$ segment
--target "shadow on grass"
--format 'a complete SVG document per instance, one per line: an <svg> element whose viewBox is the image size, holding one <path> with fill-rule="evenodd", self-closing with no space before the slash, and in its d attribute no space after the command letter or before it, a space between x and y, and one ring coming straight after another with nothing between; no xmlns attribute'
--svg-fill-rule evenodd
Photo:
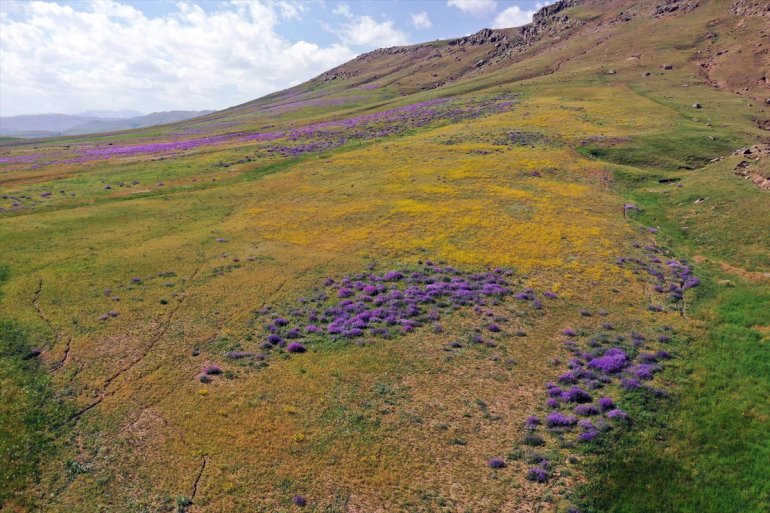
<svg viewBox="0 0 770 513"><path fill-rule="evenodd" d="M679 344L678 352L684 356L685 364L669 371L666 378L680 383L679 391L656 415L639 418L636 429L619 437L611 447L600 452L591 467L589 483L579 491L588 513L765 513L770 500L770 388L770 345L754 327L770 325L770 291L760 285L749 283L738 283L729 288L713 286L714 280L707 278L707 289L698 304L697 316L708 319L708 335L687 345ZM644 398L638 395L624 398L640 406Z"/></svg>
<svg viewBox="0 0 770 513"><path fill-rule="evenodd" d="M47 372L43 369L38 360L38 352L34 347L29 333L14 322L0 319L0 462L0 508L27 505L27 501L21 494L36 477L41 459L53 450L51 427L66 418L68 412L63 403L54 397ZM9 278L10 273L8 267L0 266L0 285Z"/></svg>

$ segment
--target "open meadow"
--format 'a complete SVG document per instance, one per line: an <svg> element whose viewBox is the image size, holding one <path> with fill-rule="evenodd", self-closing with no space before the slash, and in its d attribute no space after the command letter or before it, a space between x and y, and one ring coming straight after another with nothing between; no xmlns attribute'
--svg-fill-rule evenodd
<svg viewBox="0 0 770 513"><path fill-rule="evenodd" d="M436 73L456 74L452 42L432 43L441 56L431 60L408 52L349 64L362 68L348 78L316 80L244 105L180 123L114 134L0 143L0 456L0 510L12 512L238 512L242 511L389 512L762 512L770 497L770 192L735 174L735 167L750 157L754 174L770 172L770 155L732 155L737 149L769 141L758 121L770 118L767 83L740 95L704 77L699 60L724 47L770 46L767 16L732 16L723 1L703 1L693 10L655 19L636 1L639 16L625 24L610 23L630 2L615 2L605 9L584 1L557 14L583 21L565 29L564 38L542 37L516 56L425 91L421 85ZM488 49L480 44L468 49L470 63ZM767 73L767 53L757 61Z"/></svg>

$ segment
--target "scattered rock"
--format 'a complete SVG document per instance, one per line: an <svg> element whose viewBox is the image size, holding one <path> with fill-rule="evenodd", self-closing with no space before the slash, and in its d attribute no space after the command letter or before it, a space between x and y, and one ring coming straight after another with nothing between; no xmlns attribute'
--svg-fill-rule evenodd
<svg viewBox="0 0 770 513"><path fill-rule="evenodd" d="M653 16L659 17L671 14L675 12L687 13L697 8L700 4L696 1L672 0L666 0L658 5L653 12Z"/></svg>
<svg viewBox="0 0 770 513"><path fill-rule="evenodd" d="M41 355L42 353L42 349L38 348L32 348L27 355L25 355L24 359L32 359L37 357Z"/></svg>
<svg viewBox="0 0 770 513"><path fill-rule="evenodd" d="M739 156L744 158L733 168L735 175L742 177L764 190L770 190L770 166L766 165L766 162L770 161L770 144L761 144L748 147L742 148L734 152L732 156Z"/></svg>
<svg viewBox="0 0 770 513"><path fill-rule="evenodd" d="M763 16L767 17L770 16L770 4L765 0L738 0L732 4L730 10L731 14L738 16Z"/></svg>
<svg viewBox="0 0 770 513"><path fill-rule="evenodd" d="M669 64L665 64L661 66L664 70L671 70L673 69L673 65Z"/></svg>

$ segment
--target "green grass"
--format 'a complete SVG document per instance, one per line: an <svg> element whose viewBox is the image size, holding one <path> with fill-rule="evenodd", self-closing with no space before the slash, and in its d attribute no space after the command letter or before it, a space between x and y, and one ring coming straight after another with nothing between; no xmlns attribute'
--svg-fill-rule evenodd
<svg viewBox="0 0 770 513"><path fill-rule="evenodd" d="M711 140L715 131L699 128L692 128L677 131L641 136L630 142L613 146L605 146L594 144L578 147L578 152L588 157L628 166L639 167L656 170L696 169L703 166L714 157L731 153L741 143L733 136L719 136Z"/></svg>
<svg viewBox="0 0 770 513"><path fill-rule="evenodd" d="M59 401L54 398L47 374L30 354L33 348L29 334L13 322L0 320L0 457L4 463L0 467L0 505L13 498L15 492L21 490L35 478L42 458L50 455L52 437L49 430L52 425L59 424L66 414L66 410Z"/></svg>
<svg viewBox="0 0 770 513"><path fill-rule="evenodd" d="M770 292L765 288L742 283L730 288L713 285L713 280L709 280L707 296L700 301L698 314L713 316L706 326L707 336L693 340L690 344L677 344L687 360L670 371L667 378L680 384L673 398L652 419L647 419L597 459L592 469L592 481L581 493L590 500L586 512L647 513L760 513L765 511L770 497L770 480L766 479L770 470L770 402L770 345L753 326L767 322L770 309Z"/></svg>
<svg viewBox="0 0 770 513"><path fill-rule="evenodd" d="M642 208L633 218L644 225L660 227L659 238L685 256L696 260L696 271L704 280L688 313L701 324L689 338L674 340L673 347L682 357L665 375L675 386L672 398L652 410L637 393L627 397L638 426L603 448L593 460L589 483L579 491L589 513L764 513L770 500L770 396L770 338L766 331L770 325L770 291L761 273L770 270L770 238L765 221L770 218L770 202L766 193L733 176L734 158L693 171L649 171L625 166L615 172L616 183L623 194ZM634 163L636 148L625 157L620 149L613 149L612 162ZM671 140L684 146L671 154L675 158L698 151L688 147L687 137ZM658 180L681 179L681 187Z"/></svg>

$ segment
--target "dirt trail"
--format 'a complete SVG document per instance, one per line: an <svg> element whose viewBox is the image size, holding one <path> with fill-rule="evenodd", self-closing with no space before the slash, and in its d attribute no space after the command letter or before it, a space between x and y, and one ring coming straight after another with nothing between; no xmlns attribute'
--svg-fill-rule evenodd
<svg viewBox="0 0 770 513"><path fill-rule="evenodd" d="M41 306L39 301L41 296L44 284L44 280L41 276L38 280L38 285L35 291L31 302L38 316L48 327L51 332L54 336L53 344L46 352L58 346L61 340L65 338L62 332L55 327L51 320L47 316ZM53 372L60 370L69 360L71 350L72 338L66 336L66 345L62 357L51 365L50 370Z"/></svg>
<svg viewBox="0 0 770 513"><path fill-rule="evenodd" d="M198 491L200 481L202 477L208 463L208 456L203 455L201 462L201 465L194 481L193 486L191 491L190 500L194 501Z"/></svg>

